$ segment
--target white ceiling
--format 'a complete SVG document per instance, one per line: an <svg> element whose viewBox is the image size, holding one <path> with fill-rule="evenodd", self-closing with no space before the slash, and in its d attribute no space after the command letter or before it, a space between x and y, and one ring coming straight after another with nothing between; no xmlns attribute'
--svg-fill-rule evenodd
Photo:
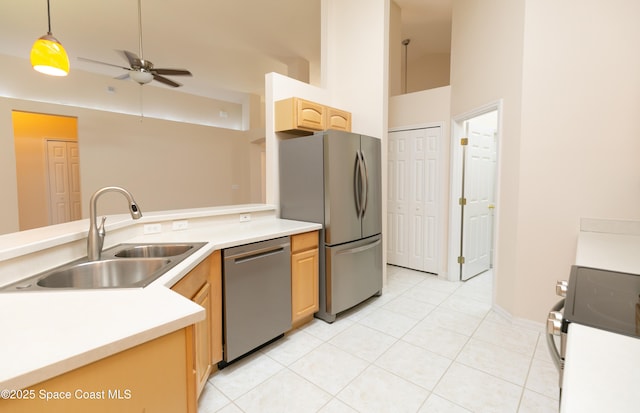
<svg viewBox="0 0 640 413"><path fill-rule="evenodd" d="M286 73L286 62L292 59L304 59L319 67L320 53L320 0L142 0L143 51L145 59L152 61L156 67L171 68L185 68L193 72L193 77L169 77L185 85L180 91L221 99L237 100L237 93L264 93L264 74L270 72ZM69 54L72 70L83 70L115 77L125 72L117 68L79 61L77 56L127 66L126 60L115 50L128 50L139 55L137 0L50 0L52 33L64 46ZM402 39L410 38L408 61L425 53L448 53L450 46L451 0L394 0L402 9ZM22 57L27 61L32 43L47 31L46 0L1 0L0 5L0 54ZM167 87L154 82L156 86Z"/></svg>

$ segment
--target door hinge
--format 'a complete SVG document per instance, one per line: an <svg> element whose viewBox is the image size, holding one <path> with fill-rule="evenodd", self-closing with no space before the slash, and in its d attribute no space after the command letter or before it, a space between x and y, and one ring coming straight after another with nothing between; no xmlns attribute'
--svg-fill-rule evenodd
<svg viewBox="0 0 640 413"><path fill-rule="evenodd" d="M458 264L464 264L465 262L465 258L463 256L459 256L457 260Z"/></svg>
<svg viewBox="0 0 640 413"><path fill-rule="evenodd" d="M463 146L467 146L468 144L468 138L461 138L460 141L460 145Z"/></svg>
<svg viewBox="0 0 640 413"><path fill-rule="evenodd" d="M459 205L464 206L465 206L467 202L466 198L462 197L460 198L459 199Z"/></svg>

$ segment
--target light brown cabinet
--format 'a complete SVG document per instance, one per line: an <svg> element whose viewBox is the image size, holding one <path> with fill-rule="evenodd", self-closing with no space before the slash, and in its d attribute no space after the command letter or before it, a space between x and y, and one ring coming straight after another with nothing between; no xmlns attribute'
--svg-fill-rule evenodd
<svg viewBox="0 0 640 413"><path fill-rule="evenodd" d="M213 369L222 358L222 304L221 259L220 251L215 251L181 279L171 289L205 308L206 318L198 323L68 372L23 390L20 394L33 395L32 399L0 400L0 410L4 413L40 412L71 413L92 411L97 413L119 411L172 413L177 412L197 413L197 399ZM68 394L69 400L46 400L41 397L41 392L53 392L64 397Z"/></svg>
<svg viewBox="0 0 640 413"><path fill-rule="evenodd" d="M72 413L147 412L170 413L183 412L196 413L197 408L189 398L187 384L188 369L187 364L188 358L186 342L193 328L189 326L63 374L19 391L20 398L6 400L0 399L0 411L4 413L26 413L30 412L53 413Z"/></svg>
<svg viewBox="0 0 640 413"><path fill-rule="evenodd" d="M177 283L171 289L202 306L206 312L206 318L194 325L192 335L188 339L188 353L192 355L191 360L193 369L192 376L187 378L188 386L192 395L192 399L196 401L216 363L222 359L222 307L221 284L221 262L220 251L216 251L199 264Z"/></svg>
<svg viewBox="0 0 640 413"><path fill-rule="evenodd" d="M285 131L320 131L325 129L325 119L326 115L324 106L313 102L298 98L289 98L275 103L275 110L276 114L275 125L276 132Z"/></svg>
<svg viewBox="0 0 640 413"><path fill-rule="evenodd" d="M291 286L292 290L291 294L292 304L292 328L296 328L310 320L315 312L319 310L319 279L318 281L319 268L318 231L304 233L291 236Z"/></svg>
<svg viewBox="0 0 640 413"><path fill-rule="evenodd" d="M333 108L313 102L299 98L294 97L275 102L275 132L290 132L298 134L308 134L312 132L331 129L351 131L351 116L350 112Z"/></svg>
<svg viewBox="0 0 640 413"><path fill-rule="evenodd" d="M351 113L346 111L334 108L327 107L326 124L326 129L336 130L340 130L350 132L351 130Z"/></svg>

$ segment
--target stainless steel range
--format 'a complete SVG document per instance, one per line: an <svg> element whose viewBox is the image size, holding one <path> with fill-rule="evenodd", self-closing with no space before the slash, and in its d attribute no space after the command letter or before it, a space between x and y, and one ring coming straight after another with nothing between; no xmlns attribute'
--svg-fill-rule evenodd
<svg viewBox="0 0 640 413"><path fill-rule="evenodd" d="M559 371L559 384L561 397L564 387L564 380L566 363L571 356L568 352L567 345L571 335L572 325L578 324L587 327L601 335L621 335L640 339L640 275L574 265L571 269L569 281L559 281L556 287L556 293L565 298L557 303L549 314L547 325L547 342L553 359ZM598 343L589 342L579 343L585 349ZM611 352L616 349L606 349ZM559 347L558 341L555 337L559 337Z"/></svg>

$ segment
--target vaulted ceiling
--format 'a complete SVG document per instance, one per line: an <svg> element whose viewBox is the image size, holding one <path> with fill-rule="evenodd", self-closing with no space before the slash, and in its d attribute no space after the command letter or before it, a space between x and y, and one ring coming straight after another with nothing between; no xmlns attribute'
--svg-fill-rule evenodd
<svg viewBox="0 0 640 413"><path fill-rule="evenodd" d="M320 53L320 0L236 0L230 1L208 0L142 0L143 57L153 62L156 67L185 68L193 72L193 77L170 77L184 85L180 90L187 93L232 100L245 93L264 93L264 73L275 72L286 74L288 62L303 59L319 67ZM137 0L50 0L52 32L66 48L73 70L83 70L114 77L126 73L122 69L77 60L82 57L127 67L127 63L117 50L127 50L139 54L138 13ZM402 10L402 38L411 38L409 60L425 53L448 53L450 46L451 0L395 0ZM0 1L0 54L23 57L27 66L31 44L47 31L46 0Z"/></svg>

